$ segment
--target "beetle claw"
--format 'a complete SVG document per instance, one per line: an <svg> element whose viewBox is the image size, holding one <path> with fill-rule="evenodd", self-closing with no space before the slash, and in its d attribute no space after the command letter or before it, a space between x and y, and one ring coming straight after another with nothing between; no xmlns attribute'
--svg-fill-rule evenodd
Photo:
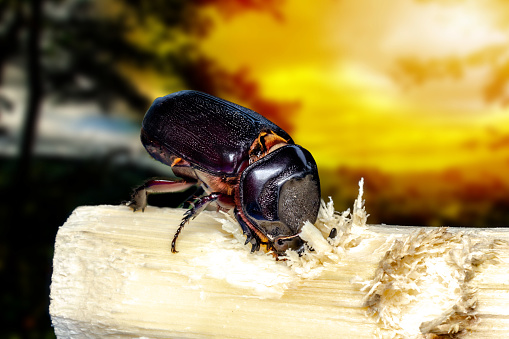
<svg viewBox="0 0 509 339"><path fill-rule="evenodd" d="M258 240L256 238L255 241L252 245L251 252L252 253L253 253L259 250L260 248L260 244Z"/></svg>
<svg viewBox="0 0 509 339"><path fill-rule="evenodd" d="M246 245L253 239L253 235L251 234L247 234L246 240L244 244L245 245Z"/></svg>
<svg viewBox="0 0 509 339"><path fill-rule="evenodd" d="M131 197L131 200L126 203L126 206L130 207L133 211L134 212L141 209L143 213L147 205L147 193L146 191L142 186L134 191Z"/></svg>
<svg viewBox="0 0 509 339"><path fill-rule="evenodd" d="M328 238L333 239L337 236L337 230L336 228L332 228L328 237Z"/></svg>

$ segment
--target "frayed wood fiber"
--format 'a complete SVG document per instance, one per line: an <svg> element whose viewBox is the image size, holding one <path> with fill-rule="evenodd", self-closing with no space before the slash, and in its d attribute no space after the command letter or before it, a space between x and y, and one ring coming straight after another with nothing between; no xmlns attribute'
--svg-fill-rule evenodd
<svg viewBox="0 0 509 339"><path fill-rule="evenodd" d="M148 207L144 213L132 213L126 206L86 206L77 208L60 229L56 238L50 311L57 338L272 338L281 337L304 338L505 338L509 332L509 229L486 229L407 227L367 224L361 181L359 196L350 211L336 212L332 201L322 203L317 222L304 224L301 234L308 246L303 255L288 251L285 260L276 261L272 255L263 251L251 253L240 228L231 214L205 211L189 224L179 237L179 254L170 253L170 243L184 210Z"/></svg>

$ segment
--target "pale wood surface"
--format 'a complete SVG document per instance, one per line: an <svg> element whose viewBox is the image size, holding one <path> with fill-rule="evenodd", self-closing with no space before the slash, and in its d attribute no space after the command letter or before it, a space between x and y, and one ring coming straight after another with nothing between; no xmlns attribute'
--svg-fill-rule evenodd
<svg viewBox="0 0 509 339"><path fill-rule="evenodd" d="M385 280L393 270L403 270L419 260L432 262L436 257L456 262L455 255L466 258L462 264L466 268L450 275L459 281L458 290L466 287L475 306L463 321L458 337L475 338L504 338L509 336L509 247L505 241L509 240L509 229L454 229L438 232L433 240L428 235L437 229L371 225L345 229L339 251L314 259L313 265L296 261L291 268L289 262L277 261L271 256L260 252L253 254L236 239L243 240L240 233L231 235L216 218L225 218L220 213L205 211L184 228L177 244L178 254L170 253L170 243L184 210L148 207L144 213L134 213L126 206L84 206L76 209L59 231L56 239L50 310L55 331L59 338L207 338L212 337L229 338L354 338L399 337L432 338L432 334L420 334L419 326L434 319L437 307L429 304L404 309L411 316L396 318L397 324L388 324L392 318L382 315L383 308L392 316L400 304L390 305L389 294L398 289L396 279L382 292L375 292L383 283L376 280L377 274ZM415 280L422 290L410 291L416 302L432 300L429 295L444 293L444 302L438 301L440 307L459 305L451 300L462 297L461 293L440 286L423 280ZM395 248L395 240L410 244L420 241L434 241L437 253L427 249L406 255L399 255ZM440 271L424 273L433 277L450 274L451 265ZM310 241L318 252L330 245L322 241ZM435 240L443 237L453 237L443 245ZM456 244L452 251L442 251L450 242ZM389 263L387 252L391 250L396 259ZM419 230L423 231L421 238L415 236Z"/></svg>

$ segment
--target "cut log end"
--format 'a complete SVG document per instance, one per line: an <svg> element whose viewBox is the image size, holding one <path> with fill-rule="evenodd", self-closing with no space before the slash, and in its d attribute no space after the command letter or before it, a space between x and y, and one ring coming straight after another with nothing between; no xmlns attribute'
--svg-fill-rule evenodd
<svg viewBox="0 0 509 339"><path fill-rule="evenodd" d="M303 226L301 236L306 242L307 249L302 256L289 250L285 260L276 261L272 255L262 252L251 253L240 228L231 215L205 211L188 225L179 238L179 253L171 254L171 240L184 210L147 207L144 213L134 213L124 206L88 206L77 208L59 231L56 237L50 311L55 332L59 338L113 337L118 338L145 337L152 338L175 337L321 337L370 338L377 337L505 337L509 330L509 232L505 229L455 229L367 225L361 186L359 195L351 211L336 213L332 201L322 203L317 222Z"/></svg>

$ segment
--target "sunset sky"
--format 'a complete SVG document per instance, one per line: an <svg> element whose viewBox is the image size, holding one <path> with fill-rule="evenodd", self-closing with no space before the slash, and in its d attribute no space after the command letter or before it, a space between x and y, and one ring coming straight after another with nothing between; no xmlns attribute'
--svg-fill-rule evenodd
<svg viewBox="0 0 509 339"><path fill-rule="evenodd" d="M273 99L299 102L300 107L294 120L295 128L292 134L295 140L311 150L321 167L375 167L386 171L439 170L452 166L475 166L488 163L498 166L509 157L509 147L499 147L509 133L509 111L506 106L505 80L508 72L509 48L508 5L500 1L410 1L406 0L318 1L311 6L306 1L284 1L279 16L253 11L226 18L215 10L211 10L215 25L201 46L202 51L228 70L248 69L250 77L258 82L264 96Z"/></svg>
<svg viewBox="0 0 509 339"><path fill-rule="evenodd" d="M178 64L174 73L125 68L140 89L151 99L182 89L210 88L217 95L254 109L286 127L294 140L312 153L318 165L323 198L329 196L346 208L356 194L359 179L364 176L366 198L373 222L414 225L509 225L509 219L509 102L509 2L500 0L366 0L346 1L328 0L308 2L294 0L238 1L199 0L195 4L193 15L185 16L193 27L204 24L204 33L196 35L185 29L167 34L167 27L147 17L141 26L129 32L130 39L145 49L190 58L192 82L183 79ZM256 100L271 104L255 109ZM177 54L191 45L190 54Z"/></svg>
<svg viewBox="0 0 509 339"><path fill-rule="evenodd" d="M322 200L333 200L336 212L349 211L359 193L360 179L369 224L465 227L509 227L509 0L203 0L88 0L0 1L0 40L10 45L0 56L0 159L0 189L8 201L1 205L0 276L9 280L9 296L3 298L10 337L51 337L54 332L48 321L48 277L57 229L77 206L117 205L129 200L133 189L150 178L174 178L171 169L149 156L139 139L143 116L155 98L181 90L201 90L258 111L288 131L294 141L310 151L317 163ZM151 196L148 205L166 207L189 206L201 191ZM224 139L216 125L211 124L208 133ZM197 152L196 163L209 156ZM169 221L168 231L178 227ZM23 225L34 225L29 233Z"/></svg>

